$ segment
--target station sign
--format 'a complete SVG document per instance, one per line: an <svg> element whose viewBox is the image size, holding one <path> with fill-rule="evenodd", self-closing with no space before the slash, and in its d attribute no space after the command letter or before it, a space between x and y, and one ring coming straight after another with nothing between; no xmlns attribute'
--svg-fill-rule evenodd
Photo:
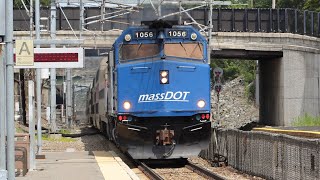
<svg viewBox="0 0 320 180"><path fill-rule="evenodd" d="M16 40L15 45L16 43L16 59L15 57L16 66L33 66L34 64L34 49L33 40L31 39L29 40Z"/></svg>
<svg viewBox="0 0 320 180"><path fill-rule="evenodd" d="M16 64L15 64L14 68L83 68L84 66L84 49L82 48L34 48L34 61L33 65L21 65L17 64L17 53L19 53L17 48L16 47L15 52L14 59Z"/></svg>

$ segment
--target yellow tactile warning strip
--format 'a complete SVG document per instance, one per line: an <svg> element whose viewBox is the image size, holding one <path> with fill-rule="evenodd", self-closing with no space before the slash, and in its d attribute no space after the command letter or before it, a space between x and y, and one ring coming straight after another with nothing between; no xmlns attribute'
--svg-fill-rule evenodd
<svg viewBox="0 0 320 180"><path fill-rule="evenodd" d="M254 131L262 131L276 133L285 134L295 136L311 138L320 138L320 132L314 131L295 130L286 130L282 129L268 128L253 128Z"/></svg>
<svg viewBox="0 0 320 180"><path fill-rule="evenodd" d="M98 164L103 175L106 180L128 180L135 179L133 180L139 179L135 173L133 173L131 169L122 161L120 157L116 156L118 155L112 151L107 151L109 152L103 151L94 151L93 153Z"/></svg>

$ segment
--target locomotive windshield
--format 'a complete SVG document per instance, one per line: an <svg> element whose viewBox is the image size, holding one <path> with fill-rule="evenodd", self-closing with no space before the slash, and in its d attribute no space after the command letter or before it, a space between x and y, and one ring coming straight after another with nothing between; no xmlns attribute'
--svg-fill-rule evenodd
<svg viewBox="0 0 320 180"><path fill-rule="evenodd" d="M127 60L143 58L155 56L159 54L160 52L159 45L157 44L123 44L120 48L120 59L123 60Z"/></svg>
<svg viewBox="0 0 320 180"><path fill-rule="evenodd" d="M179 42L181 43L168 43L164 45L164 51L166 55L166 56L170 56L183 58L202 59L203 59L203 45L200 43L183 43Z"/></svg>

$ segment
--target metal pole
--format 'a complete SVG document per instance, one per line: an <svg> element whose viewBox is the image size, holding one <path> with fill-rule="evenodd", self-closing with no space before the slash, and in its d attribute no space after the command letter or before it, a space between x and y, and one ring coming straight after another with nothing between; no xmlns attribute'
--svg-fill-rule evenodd
<svg viewBox="0 0 320 180"><path fill-rule="evenodd" d="M71 69L67 69L67 93L66 97L67 105L66 109L67 111L67 120L68 124L67 122L69 128L71 128L71 124L72 114L71 109L72 111L72 101L71 84Z"/></svg>
<svg viewBox="0 0 320 180"><path fill-rule="evenodd" d="M6 15L6 30L5 34L6 34L5 38L6 46L6 64L7 68L6 75L6 81L7 85L6 94L6 108L7 128L7 164L8 176L8 180L14 180L15 178L15 154L14 156L15 151L14 134L15 134L14 115L14 73L13 50L13 1L9 0L7 0L6 3L6 9L5 7Z"/></svg>
<svg viewBox="0 0 320 180"><path fill-rule="evenodd" d="M276 0L272 0L272 9L275 9L276 4Z"/></svg>
<svg viewBox="0 0 320 180"><path fill-rule="evenodd" d="M182 8L182 4L180 0L179 3L179 13L180 11L179 18L179 25L182 25L182 12L181 14Z"/></svg>
<svg viewBox="0 0 320 180"><path fill-rule="evenodd" d="M211 40L213 24L212 21L212 11L213 9L212 4L213 4L212 0L210 0L210 8L208 16L209 16L208 18L209 22L208 35L208 46L207 50L208 51L207 53L208 63L210 66L211 62Z"/></svg>
<svg viewBox="0 0 320 180"><path fill-rule="evenodd" d="M30 21L29 19L30 23L30 28L29 26L30 32L30 37L33 37L33 0L31 0L30 3L30 8L29 15Z"/></svg>
<svg viewBox="0 0 320 180"><path fill-rule="evenodd" d="M104 22L103 22L105 15L104 16L105 12L105 0L102 0L101 11L101 18L100 16L101 20L100 18L101 22L100 23L101 27L101 31L103 31Z"/></svg>
<svg viewBox="0 0 320 180"><path fill-rule="evenodd" d="M37 105L37 146L38 146L37 150L37 154L40 155L42 152L42 134L41 115L41 105L42 101L41 92L41 69L36 69L36 89L37 95L36 93ZM35 16L36 34L36 39L39 40L40 38L40 0L35 0ZM37 48L40 48L40 45L37 45Z"/></svg>
<svg viewBox="0 0 320 180"><path fill-rule="evenodd" d="M255 76L256 78L255 83L256 81L255 92L255 98L256 106L259 106L260 104L259 99L260 101L259 96L259 62L257 59L256 64L256 76Z"/></svg>
<svg viewBox="0 0 320 180"><path fill-rule="evenodd" d="M35 140L35 130L34 113L34 84L33 80L29 80L28 83L28 95L29 113L29 127L30 141L30 145L29 166L29 170L31 171L35 169L35 154L34 150Z"/></svg>
<svg viewBox="0 0 320 180"><path fill-rule="evenodd" d="M5 55L4 50L4 46L2 45L0 45L0 171L3 170L3 171L6 170L6 147L5 149L6 133L5 126L6 116L5 112L6 101L5 96L6 98L5 91L5 84L6 86L5 79L5 74L4 57Z"/></svg>
<svg viewBox="0 0 320 180"><path fill-rule="evenodd" d="M51 68L50 71L50 76L51 94L51 109L50 107L51 113L51 132L55 133L57 128L56 125L56 70L55 68ZM56 37L56 0L51 0L51 14L50 19L51 17L50 23L51 21L50 31L51 39L55 39ZM54 48L56 47L55 44L51 44L50 48Z"/></svg>
<svg viewBox="0 0 320 180"><path fill-rule="evenodd" d="M80 24L79 31L80 35L79 36L81 40L82 38L82 34L84 22L84 13L83 0L80 0Z"/></svg>
<svg viewBox="0 0 320 180"><path fill-rule="evenodd" d="M161 10L161 6L162 0L159 0L158 9L158 16L161 17L162 15Z"/></svg>

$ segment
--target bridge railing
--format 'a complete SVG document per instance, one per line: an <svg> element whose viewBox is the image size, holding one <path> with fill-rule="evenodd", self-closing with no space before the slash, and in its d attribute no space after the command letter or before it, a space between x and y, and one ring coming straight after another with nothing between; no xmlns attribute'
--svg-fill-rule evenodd
<svg viewBox="0 0 320 180"><path fill-rule="evenodd" d="M299 11L295 9L213 9L213 27L215 32L259 32L288 33L299 34L317 37L320 37L320 13L309 11Z"/></svg>
<svg viewBox="0 0 320 180"><path fill-rule="evenodd" d="M311 11L301 11L294 9L213 9L213 27L215 32L258 32L289 33L320 37L320 13ZM153 20L157 18L151 7L147 7L139 12L123 15L109 21L87 25L84 27L89 30L101 30L101 25L103 26L103 30L118 29L124 29L133 24L137 25L146 20ZM27 13L22 9L14 9L14 30L19 31L29 31L29 22ZM79 30L79 8L73 8L69 7L63 9L71 25L73 30ZM208 8L203 8L201 9L195 9L190 12L191 16L198 22L207 26L208 20ZM57 30L71 30L61 10L57 8ZM100 14L100 9L92 7L90 8L86 8L84 16L85 18L98 15ZM166 14L179 11L178 7L171 7L163 7L162 12ZM41 8L41 17L50 17L50 8ZM183 21L187 22L191 22L187 15L183 14ZM178 15L165 18L171 20L178 20ZM111 13L116 11L113 9L107 9L106 12Z"/></svg>

